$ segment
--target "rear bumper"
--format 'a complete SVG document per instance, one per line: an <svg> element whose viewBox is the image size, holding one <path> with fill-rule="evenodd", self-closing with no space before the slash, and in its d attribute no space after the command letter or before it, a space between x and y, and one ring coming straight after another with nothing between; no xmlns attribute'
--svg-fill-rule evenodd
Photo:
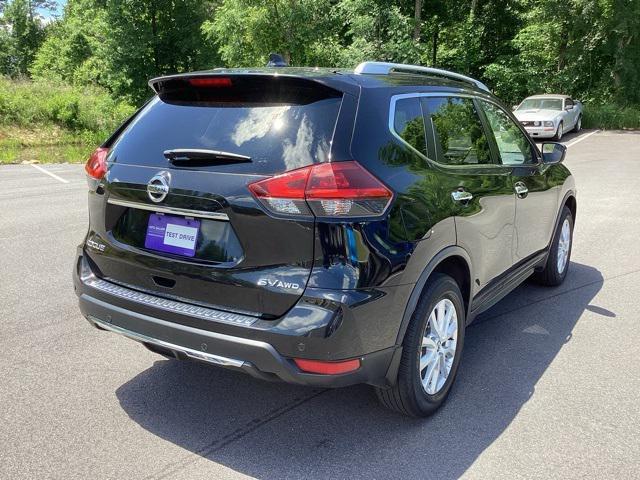
<svg viewBox="0 0 640 480"><path fill-rule="evenodd" d="M79 248L77 267L74 271L74 282L81 312L90 323L100 329L114 332L144 344L148 349L164 355L186 360L193 360L245 372L255 377L267 380L282 380L290 383L313 386L338 387L361 383L388 386L395 376L389 370L400 350L392 340L383 348L378 348L381 341L375 319L371 317L372 306L365 308L368 303L373 303L373 310L384 313L389 311L388 304L397 301L397 295L379 295L358 305L363 299L362 292L353 292L354 298L346 291L340 292L340 298L344 303L327 308L329 301L319 304L317 311L313 311L313 301L303 300L284 317L275 321L248 320L243 316L206 308L196 307L176 301L167 300L98 279L90 270ZM306 373L300 370L293 361L292 357L331 361L355 358L360 359L360 368L352 372L336 375L323 375ZM395 336L400 326L401 314L395 323ZM158 298L158 305L154 306L150 298ZM300 315L300 307L307 312L306 317ZM300 318L308 320L306 325L300 325ZM215 312L222 314L218 319Z"/></svg>

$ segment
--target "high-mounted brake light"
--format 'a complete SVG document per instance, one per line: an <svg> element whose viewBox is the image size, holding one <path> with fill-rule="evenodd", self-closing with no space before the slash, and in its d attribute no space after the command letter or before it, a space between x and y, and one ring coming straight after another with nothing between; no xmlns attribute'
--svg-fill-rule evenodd
<svg viewBox="0 0 640 480"><path fill-rule="evenodd" d="M99 147L92 153L87 162L85 166L85 170L88 175L93 178L97 180L102 179L106 173L107 169L107 164L106 159L109 149L104 147Z"/></svg>
<svg viewBox="0 0 640 480"><path fill-rule="evenodd" d="M212 88L221 87L231 87L232 83L231 78L227 77L215 77L209 77L191 78L188 80L191 85L198 87Z"/></svg>
<svg viewBox="0 0 640 480"><path fill-rule="evenodd" d="M296 215L314 215L318 217L368 217L382 215L391 201L393 194L385 185L355 161L323 163L290 171L249 185L249 189L262 204L274 213Z"/></svg>
<svg viewBox="0 0 640 480"><path fill-rule="evenodd" d="M300 370L309 373L332 375L342 374L354 371L360 368L360 359L355 359L343 361L325 361L302 359L294 359L294 361Z"/></svg>

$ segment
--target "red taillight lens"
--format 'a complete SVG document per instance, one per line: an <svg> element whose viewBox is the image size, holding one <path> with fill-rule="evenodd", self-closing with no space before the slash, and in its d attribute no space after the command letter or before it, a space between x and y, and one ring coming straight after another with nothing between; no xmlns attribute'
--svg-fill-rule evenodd
<svg viewBox="0 0 640 480"><path fill-rule="evenodd" d="M355 161L326 163L314 166L306 187L306 199L332 199L355 198L391 198L391 192L378 180Z"/></svg>
<svg viewBox="0 0 640 480"><path fill-rule="evenodd" d="M294 359L294 361L300 370L309 373L332 375L347 373L354 371L360 368L360 359L355 359L343 361L323 361L303 359Z"/></svg>
<svg viewBox="0 0 640 480"><path fill-rule="evenodd" d="M106 159L109 149L103 147L99 147L92 153L87 162L85 166L85 170L89 176L95 179L99 180L103 178L106 173L107 169L107 164Z"/></svg>
<svg viewBox="0 0 640 480"><path fill-rule="evenodd" d="M309 215L312 211L317 217L365 217L382 215L392 199L392 192L376 178L355 161L340 162L319 164L287 172L249 185L251 192L268 208L276 213L285 214Z"/></svg>
<svg viewBox="0 0 640 480"><path fill-rule="evenodd" d="M227 87L231 87L232 83L231 78L227 77L205 77L203 78L192 78L188 80L191 85L198 87L212 88Z"/></svg>

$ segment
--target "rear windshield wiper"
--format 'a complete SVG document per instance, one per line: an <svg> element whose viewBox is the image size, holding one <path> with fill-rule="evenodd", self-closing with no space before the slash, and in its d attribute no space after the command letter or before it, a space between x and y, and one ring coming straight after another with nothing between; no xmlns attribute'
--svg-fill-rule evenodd
<svg viewBox="0 0 640 480"><path fill-rule="evenodd" d="M203 149L173 149L164 151L164 155L171 163L183 166L192 166L214 164L221 164L242 163L251 162L251 157L234 153L222 151Z"/></svg>

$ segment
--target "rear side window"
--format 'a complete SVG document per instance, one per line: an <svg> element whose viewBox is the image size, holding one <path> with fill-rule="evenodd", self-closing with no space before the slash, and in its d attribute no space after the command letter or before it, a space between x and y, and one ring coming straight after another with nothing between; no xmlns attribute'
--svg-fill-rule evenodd
<svg viewBox="0 0 640 480"><path fill-rule="evenodd" d="M395 104L394 119L394 130L403 140L424 155L427 155L426 148L424 120L419 98L418 97L398 99Z"/></svg>
<svg viewBox="0 0 640 480"><path fill-rule="evenodd" d="M202 149L222 151L251 157L251 162L208 166L202 168L239 173L273 174L327 160L342 97L336 92L326 95L308 96L308 89L297 96L294 86L283 95L281 91L270 97L268 89L261 89L259 97L254 91L240 92L229 100L229 94L221 101L217 101L209 91L205 101L194 101L194 94L177 96L175 90L170 97L162 94L149 103L131 123L114 144L109 160L120 163L164 167L170 166L162 153L166 150L179 149Z"/></svg>
<svg viewBox="0 0 640 480"><path fill-rule="evenodd" d="M493 163L490 153L489 143L479 116L473 101L468 98L446 97L424 97L422 101L423 109L433 131L438 163L450 165L476 165Z"/></svg>

